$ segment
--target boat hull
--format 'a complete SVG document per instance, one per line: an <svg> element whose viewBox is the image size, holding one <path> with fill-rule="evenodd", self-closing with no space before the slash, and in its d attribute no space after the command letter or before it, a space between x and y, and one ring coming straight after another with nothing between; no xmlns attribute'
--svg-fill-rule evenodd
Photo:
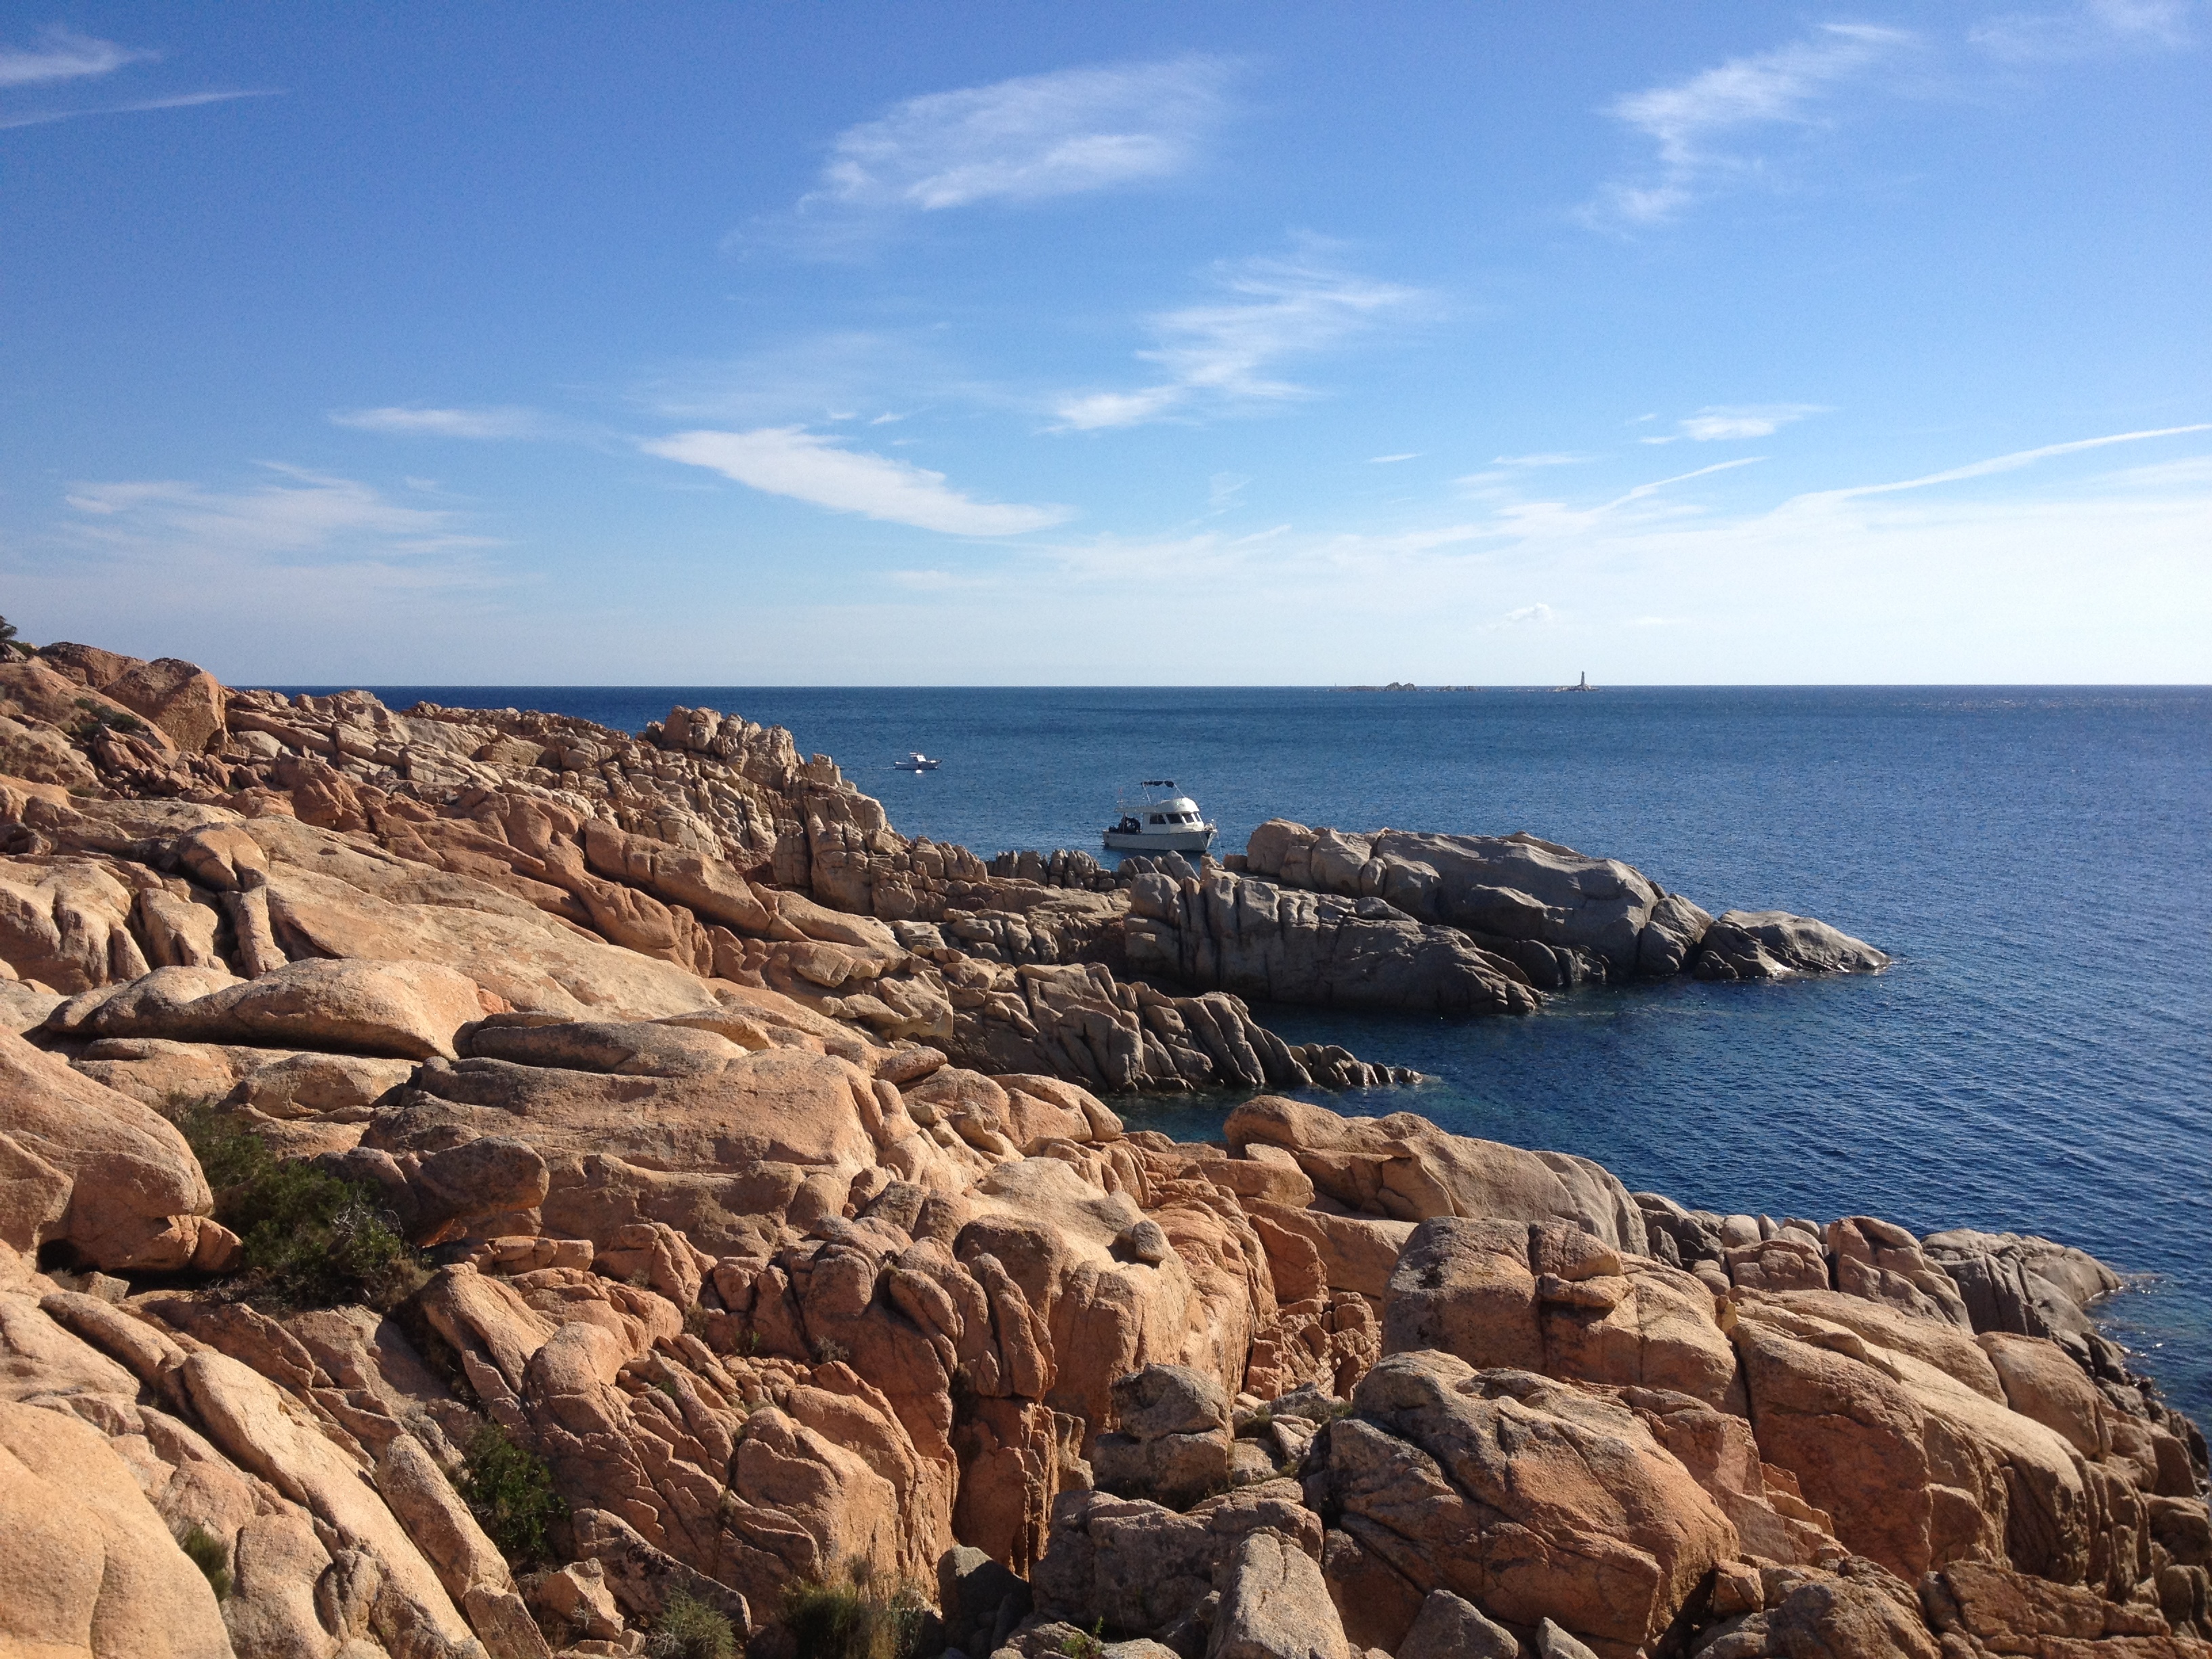
<svg viewBox="0 0 2212 1659"><path fill-rule="evenodd" d="M1103 834L1103 846L1109 851L1132 853L1203 853L1207 849L1217 830L1210 825L1194 829L1123 831L1109 830Z"/></svg>

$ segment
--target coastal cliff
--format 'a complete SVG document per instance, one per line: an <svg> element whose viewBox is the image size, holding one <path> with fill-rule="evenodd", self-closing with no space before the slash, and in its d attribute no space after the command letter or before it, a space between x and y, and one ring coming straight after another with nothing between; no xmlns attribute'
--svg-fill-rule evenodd
<svg viewBox="0 0 2212 1659"><path fill-rule="evenodd" d="M1879 950L1785 912L1708 914L1624 865L1537 840L1262 827L1241 860L1102 868L1079 853L994 857L899 836L878 804L780 730L689 708L634 737L559 716L230 690L191 665L60 645L0 667L0 1655L433 1656L710 1653L733 1638L759 1654L1356 1656L2212 1656L2205 1444L2086 1311L2120 1280L2083 1253L2037 1237L1687 1209L1575 1155L1453 1136L1412 1113L1364 1119L1271 1092L1389 1080L1388 1059L1283 1042L1243 999L1510 1014L1578 983L1877 970ZM1115 1093L1239 1089L1218 1143L1128 1129Z"/></svg>

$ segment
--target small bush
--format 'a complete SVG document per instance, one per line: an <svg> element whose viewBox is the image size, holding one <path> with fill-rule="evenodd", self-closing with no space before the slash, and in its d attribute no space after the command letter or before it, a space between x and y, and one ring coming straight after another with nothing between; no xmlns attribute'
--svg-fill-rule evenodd
<svg viewBox="0 0 2212 1659"><path fill-rule="evenodd" d="M75 699L76 707L83 712L66 728L73 739L88 744L106 728L126 733L133 733L145 729L145 723L137 716L118 709L109 708L88 696Z"/></svg>
<svg viewBox="0 0 2212 1659"><path fill-rule="evenodd" d="M205 1577L218 1603L227 1599L233 1584L228 1564L229 1552L223 1541L196 1522L191 1524L179 1538L179 1547Z"/></svg>
<svg viewBox="0 0 2212 1659"><path fill-rule="evenodd" d="M473 1436L465 1453L465 1472L459 1491L488 1534L513 1566L526 1567L550 1559L549 1526L565 1514L566 1507L554 1486L549 1466L542 1456L515 1442L503 1427L488 1423Z"/></svg>
<svg viewBox="0 0 2212 1659"><path fill-rule="evenodd" d="M328 1307L357 1301L386 1311L418 1289L426 1275L420 1258L406 1242L373 1187L341 1179L301 1160L277 1160L257 1136L216 1115L201 1112L179 1124L216 1196L216 1218L240 1237L246 1294L297 1307Z"/></svg>
<svg viewBox="0 0 2212 1659"><path fill-rule="evenodd" d="M715 1609L679 1589L670 1594L646 1644L647 1659L732 1659L738 1649L732 1621Z"/></svg>
<svg viewBox="0 0 2212 1659"><path fill-rule="evenodd" d="M795 1659L911 1659L927 1612L920 1598L905 1585L885 1589L864 1573L820 1582L795 1582L786 1588L783 1620L795 1643Z"/></svg>
<svg viewBox="0 0 2212 1659"><path fill-rule="evenodd" d="M1061 1639L1060 1651L1066 1659L1103 1659L1104 1646L1102 1637L1103 1621L1102 1616L1087 1633L1079 1632Z"/></svg>

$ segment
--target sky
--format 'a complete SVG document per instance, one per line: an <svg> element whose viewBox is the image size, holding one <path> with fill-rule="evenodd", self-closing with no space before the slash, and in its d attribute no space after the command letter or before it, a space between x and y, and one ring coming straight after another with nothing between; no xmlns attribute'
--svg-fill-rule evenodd
<svg viewBox="0 0 2212 1659"><path fill-rule="evenodd" d="M0 609L26 636L193 659L234 683L790 684L1607 684L2146 683L2212 681L2212 6L2201 0L1820 5L1023 4L44 4L0 0Z"/></svg>

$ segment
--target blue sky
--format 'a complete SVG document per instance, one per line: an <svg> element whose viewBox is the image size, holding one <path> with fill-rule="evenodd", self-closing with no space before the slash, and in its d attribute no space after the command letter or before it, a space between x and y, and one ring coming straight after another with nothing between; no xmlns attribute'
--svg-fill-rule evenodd
<svg viewBox="0 0 2212 1659"><path fill-rule="evenodd" d="M2212 659L2212 8L2183 0L1863 8L1239 5L30 6L0 3L0 607L26 634L194 658L234 681L725 684L1534 683L2207 681Z"/></svg>

